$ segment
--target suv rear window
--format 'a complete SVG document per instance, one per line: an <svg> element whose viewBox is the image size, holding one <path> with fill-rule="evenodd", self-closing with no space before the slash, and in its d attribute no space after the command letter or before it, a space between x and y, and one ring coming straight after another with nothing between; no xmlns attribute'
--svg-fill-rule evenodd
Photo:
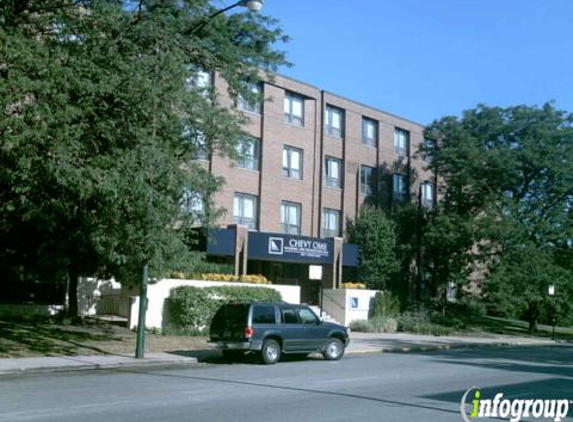
<svg viewBox="0 0 573 422"><path fill-rule="evenodd" d="M213 327L219 327L223 325L230 324L247 324L247 317L249 308L249 304L228 304L230 305L225 305L219 309L213 318L211 325Z"/></svg>
<svg viewBox="0 0 573 422"><path fill-rule="evenodd" d="M252 324L276 324L276 317L275 310L274 306L270 305L262 306L264 305L257 305L253 307L252 320Z"/></svg>

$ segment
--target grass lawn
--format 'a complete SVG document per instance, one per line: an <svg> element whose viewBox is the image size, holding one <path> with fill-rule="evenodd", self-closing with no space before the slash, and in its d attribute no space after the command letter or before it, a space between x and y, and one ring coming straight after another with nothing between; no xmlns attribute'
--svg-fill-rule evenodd
<svg viewBox="0 0 573 422"><path fill-rule="evenodd" d="M72 325L44 322L37 323L25 322L0 321L0 358L7 358L72 355L92 355L113 354L133 356L135 351L136 339L136 334L126 328L95 320L87 320L80 324ZM146 352L168 352L207 349L206 337L172 336L153 334L147 333L146 338Z"/></svg>
<svg viewBox="0 0 573 422"><path fill-rule="evenodd" d="M524 321L495 317L487 316L471 316L462 319L466 327L460 332L467 334L484 335L494 334L548 338L552 337L552 326L538 324L538 332L531 334L528 331L528 323ZM557 340L562 340L573 341L573 327L555 327L555 336Z"/></svg>

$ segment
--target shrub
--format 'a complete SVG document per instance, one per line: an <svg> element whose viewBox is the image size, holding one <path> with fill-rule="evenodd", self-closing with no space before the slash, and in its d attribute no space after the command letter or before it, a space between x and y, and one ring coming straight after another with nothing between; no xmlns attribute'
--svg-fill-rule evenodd
<svg viewBox="0 0 573 422"><path fill-rule="evenodd" d="M392 333L396 332L397 328L397 323L396 319L392 318L379 317L371 320L357 320L350 323L350 327L352 331L360 332L375 333Z"/></svg>
<svg viewBox="0 0 573 422"><path fill-rule="evenodd" d="M192 272L189 271L189 269L182 269L174 270L170 273L170 277L174 279L188 279L195 278L192 276L199 274L207 274L230 275L234 274L234 266L230 264L225 264L208 262L204 261L200 261L192 266Z"/></svg>
<svg viewBox="0 0 573 422"><path fill-rule="evenodd" d="M406 312L398 317L397 321L398 323L398 331L407 332L417 334L423 334L440 336L441 335L449 335L455 333L453 328L437 324L431 322L426 313Z"/></svg>
<svg viewBox="0 0 573 422"><path fill-rule="evenodd" d="M212 273L192 273L187 278L196 280L211 281L234 282L238 282L256 284L271 284L267 279L267 278L261 275L244 275L237 278L234 274Z"/></svg>
<svg viewBox="0 0 573 422"><path fill-rule="evenodd" d="M485 316L487 313L487 304L477 298L471 297L463 297L460 302L460 306L467 314L475 316Z"/></svg>
<svg viewBox="0 0 573 422"><path fill-rule="evenodd" d="M394 317L400 314L400 304L398 299L389 292L377 292L370 302L369 319L373 319L379 317Z"/></svg>
<svg viewBox="0 0 573 422"><path fill-rule="evenodd" d="M345 283L342 283L341 287L344 289L366 289L366 285L362 283L354 282L349 282Z"/></svg>
<svg viewBox="0 0 573 422"><path fill-rule="evenodd" d="M352 331L357 332L365 332L369 333L374 332L374 328L372 323L368 320L354 320L356 321L352 321L349 325Z"/></svg>
<svg viewBox="0 0 573 422"><path fill-rule="evenodd" d="M239 281L244 283L259 284L271 284L268 280L267 278L262 275L244 275L240 277Z"/></svg>
<svg viewBox="0 0 573 422"><path fill-rule="evenodd" d="M172 332L176 331L192 333L208 328L215 313L222 304L229 302L243 302L260 301L277 302L282 300L280 293L273 289L262 287L238 286L218 286L201 288L188 286L181 286L171 290L170 296L166 301L166 310L168 330Z"/></svg>

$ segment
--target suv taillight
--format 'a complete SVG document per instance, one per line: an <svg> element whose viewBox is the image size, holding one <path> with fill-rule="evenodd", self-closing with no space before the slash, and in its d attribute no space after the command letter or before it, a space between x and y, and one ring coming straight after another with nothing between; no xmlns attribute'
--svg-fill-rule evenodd
<svg viewBox="0 0 573 422"><path fill-rule="evenodd" d="M252 327L248 326L246 328L245 326L244 333L245 337L249 339L254 335L254 329Z"/></svg>

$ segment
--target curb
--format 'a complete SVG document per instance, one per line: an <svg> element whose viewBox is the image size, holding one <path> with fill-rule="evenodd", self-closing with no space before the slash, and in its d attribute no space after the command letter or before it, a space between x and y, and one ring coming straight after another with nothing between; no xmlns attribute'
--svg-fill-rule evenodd
<svg viewBox="0 0 573 422"><path fill-rule="evenodd" d="M424 346L422 345L398 347L394 346L381 347L374 349L362 349L346 350L346 354L364 354L387 353L408 353L429 352L445 350L484 348L491 348L498 347L502 348L509 347L538 347L559 345L559 343L526 343L526 344L514 342L502 342L500 343L463 343L451 344L429 345Z"/></svg>
<svg viewBox="0 0 573 422"><path fill-rule="evenodd" d="M184 358L186 359L168 360L155 360L128 362L106 363L90 363L75 365L65 365L55 366L33 367L27 368L23 367L7 370L0 370L0 377L13 375L36 374L70 372L83 371L106 370L140 369L149 368L156 369L174 367L198 367L202 365L196 358Z"/></svg>

